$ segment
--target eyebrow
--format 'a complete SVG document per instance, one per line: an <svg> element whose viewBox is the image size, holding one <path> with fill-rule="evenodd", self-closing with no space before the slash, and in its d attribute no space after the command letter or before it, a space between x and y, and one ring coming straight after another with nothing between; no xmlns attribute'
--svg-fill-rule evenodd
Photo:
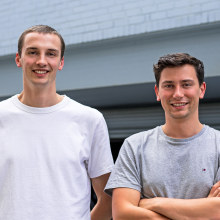
<svg viewBox="0 0 220 220"><path fill-rule="evenodd" d="M194 82L194 80L190 79L183 79L185 80L181 80L181 82ZM168 81L163 81L162 84L166 84L173 83L175 82L173 81L166 80Z"/></svg>
<svg viewBox="0 0 220 220"><path fill-rule="evenodd" d="M182 82L194 82L194 80L190 79L184 79L186 80L182 80Z"/></svg>
<svg viewBox="0 0 220 220"><path fill-rule="evenodd" d="M162 85L165 84L173 83L175 81L170 81L166 80L168 81L164 81L163 80Z"/></svg>
<svg viewBox="0 0 220 220"><path fill-rule="evenodd" d="M30 47L26 48L26 50L37 50L39 48L35 47ZM49 50L50 51L59 53L59 50L55 49L51 49L53 48L47 50Z"/></svg>
<svg viewBox="0 0 220 220"><path fill-rule="evenodd" d="M35 47L30 47L26 48L26 50L33 50L38 48Z"/></svg>
<svg viewBox="0 0 220 220"><path fill-rule="evenodd" d="M59 53L59 50L55 49L47 49L50 51L54 52Z"/></svg>

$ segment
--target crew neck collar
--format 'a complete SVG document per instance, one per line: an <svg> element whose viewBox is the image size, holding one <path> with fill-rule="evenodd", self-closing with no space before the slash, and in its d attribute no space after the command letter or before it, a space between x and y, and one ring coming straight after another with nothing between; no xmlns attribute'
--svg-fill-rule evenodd
<svg viewBox="0 0 220 220"><path fill-rule="evenodd" d="M195 139L203 134L207 128L207 125L204 124L202 129L196 134L190 137L186 138L174 138L167 136L164 132L161 125L160 127L159 125L159 130L161 135L167 140L170 142L181 143L186 143Z"/></svg>
<svg viewBox="0 0 220 220"><path fill-rule="evenodd" d="M23 104L18 98L18 94L15 95L11 97L13 98L11 98L14 105L16 105L16 107L26 112L32 113L35 114L45 114L50 113L56 111L61 108L65 105L66 105L69 99L66 95L62 96L64 97L63 100L56 104L52 106L48 107L33 107Z"/></svg>

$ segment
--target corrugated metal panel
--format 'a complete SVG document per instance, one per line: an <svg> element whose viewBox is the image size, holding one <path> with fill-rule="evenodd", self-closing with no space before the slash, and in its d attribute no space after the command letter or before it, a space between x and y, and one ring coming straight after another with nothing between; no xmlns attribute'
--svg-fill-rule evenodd
<svg viewBox="0 0 220 220"><path fill-rule="evenodd" d="M204 104L200 105L200 118L201 122L210 126L216 129L220 130L220 103L202 103Z"/></svg>
<svg viewBox="0 0 220 220"><path fill-rule="evenodd" d="M135 133L153 128L164 123L164 114L163 109L159 106L152 106L148 107L127 108L113 109L109 109L101 110L106 120L109 129L110 139L123 139ZM220 130L220 103L204 103L200 105L200 118L201 122L217 129Z"/></svg>
<svg viewBox="0 0 220 220"><path fill-rule="evenodd" d="M115 109L103 110L102 112L106 120L109 130L110 138L113 139L121 138L125 138L132 134L145 130L147 130L158 125L162 124L164 121L164 114L162 108L159 106L155 107L145 107L131 108Z"/></svg>

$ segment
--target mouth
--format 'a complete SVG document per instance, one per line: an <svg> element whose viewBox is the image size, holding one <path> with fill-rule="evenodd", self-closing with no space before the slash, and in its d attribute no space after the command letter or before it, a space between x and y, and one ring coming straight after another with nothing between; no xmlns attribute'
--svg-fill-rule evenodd
<svg viewBox="0 0 220 220"><path fill-rule="evenodd" d="M44 75L50 71L47 70L34 70L32 71L38 75Z"/></svg>
<svg viewBox="0 0 220 220"><path fill-rule="evenodd" d="M174 109L179 110L184 110L185 108L189 103L190 102L181 102L175 103L177 102L173 103L170 103L170 104Z"/></svg>
<svg viewBox="0 0 220 220"><path fill-rule="evenodd" d="M185 107L188 103L189 102L183 102L179 103L171 103L172 106L178 109L181 109Z"/></svg>

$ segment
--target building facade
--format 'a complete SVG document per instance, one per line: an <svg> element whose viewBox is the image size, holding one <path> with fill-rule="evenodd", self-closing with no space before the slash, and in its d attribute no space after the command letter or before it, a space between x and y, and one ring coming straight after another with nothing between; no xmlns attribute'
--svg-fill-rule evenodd
<svg viewBox="0 0 220 220"><path fill-rule="evenodd" d="M21 91L22 87L22 71L16 67L14 60L17 49L17 40L24 29L37 24L47 24L58 30L62 35L66 43L65 62L64 69L57 76L57 89L62 94L66 94L72 98L84 104L97 108L103 113L108 125L112 146L113 155L116 155L124 138L134 133L151 128L164 123L164 116L160 104L156 102L156 97L154 93L154 77L152 68L160 56L170 53L183 52L189 53L203 61L205 66L205 76L207 84L207 92L205 98L200 104L200 115L201 121L220 130L220 95L219 91L220 77L220 58L219 54L220 48L220 0L214 0L97 0L52 0L31 0L14 1L10 0L2 0L0 10L0 22L1 26L0 43L0 99L2 100Z"/></svg>

